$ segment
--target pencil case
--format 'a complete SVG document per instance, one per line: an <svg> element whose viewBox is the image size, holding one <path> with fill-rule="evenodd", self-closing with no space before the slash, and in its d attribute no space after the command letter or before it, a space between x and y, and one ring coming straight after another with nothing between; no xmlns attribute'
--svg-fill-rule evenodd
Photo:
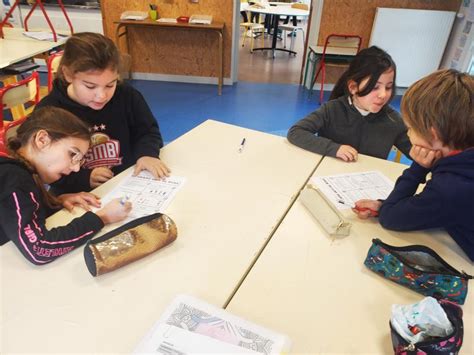
<svg viewBox="0 0 474 355"><path fill-rule="evenodd" d="M364 263L366 267L380 275L392 281L405 286L423 295L433 297L437 299L446 299L459 304L464 304L468 289L468 280L473 277L464 272L460 272L454 268L445 261L433 250L425 246L419 245L414 245L399 247L392 246L384 243L379 239L373 239L372 243Z"/></svg>
<svg viewBox="0 0 474 355"><path fill-rule="evenodd" d="M463 322L462 317L463 313L461 307L456 304L446 300L439 300L438 302L443 309L453 329L452 333L446 336L440 337L433 337L430 339L413 343L409 342L402 337L393 326L389 321L393 349L395 355L454 355L458 354L463 342Z"/></svg>
<svg viewBox="0 0 474 355"><path fill-rule="evenodd" d="M128 223L98 238L88 241L84 249L84 256L86 265L90 273L94 276L98 276L110 272L148 255L173 242L177 237L177 229L173 220L166 215L159 213L139 218Z"/></svg>

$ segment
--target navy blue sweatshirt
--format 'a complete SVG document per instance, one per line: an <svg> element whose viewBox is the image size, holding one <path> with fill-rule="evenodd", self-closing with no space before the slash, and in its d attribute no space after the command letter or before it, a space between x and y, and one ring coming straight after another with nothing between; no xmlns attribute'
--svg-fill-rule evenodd
<svg viewBox="0 0 474 355"><path fill-rule="evenodd" d="M444 228L473 262L474 260L474 148L454 155L442 158L431 169L426 169L414 162L398 179L392 192L382 205L379 212L379 220L382 226L388 229L400 231L408 231L435 228ZM415 194L419 184L424 183L429 172L433 174L421 193Z"/></svg>
<svg viewBox="0 0 474 355"><path fill-rule="evenodd" d="M90 191L90 173L93 168L104 166L109 167L117 174L136 163L137 159L144 156L159 157L160 149L163 145L162 137L156 120L141 93L126 83L119 83L111 100L100 110L95 110L71 100L67 94L67 85L56 78L52 92L35 107L53 106L60 107L74 114L91 126L92 134L92 145L86 156L86 161L79 173L73 173L52 185L52 191L57 194L86 191Z"/></svg>
<svg viewBox="0 0 474 355"><path fill-rule="evenodd" d="M42 265L48 263L78 247L94 236L104 225L101 219L94 213L88 212L72 221L66 225L48 230L45 225L45 220L49 211L43 200L42 195L35 183L30 171L19 161L0 155L0 185L2 189L0 193L0 214L2 218L0 229L0 246L11 240L28 261L37 265Z"/></svg>

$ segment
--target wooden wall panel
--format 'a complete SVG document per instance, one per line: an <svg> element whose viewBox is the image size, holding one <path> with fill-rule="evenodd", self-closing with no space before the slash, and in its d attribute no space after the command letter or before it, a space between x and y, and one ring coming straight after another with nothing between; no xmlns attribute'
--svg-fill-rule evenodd
<svg viewBox="0 0 474 355"><path fill-rule="evenodd" d="M321 24L318 39L318 45L324 45L325 38L332 33L360 34L363 40L361 48L367 48L369 41L377 6L378 7L416 9L438 10L451 11L458 11L462 0L324 0L321 20ZM345 69L342 67L328 67L325 82L330 83L335 83Z"/></svg>
<svg viewBox="0 0 474 355"><path fill-rule="evenodd" d="M460 6L461 0L324 0L320 31L318 39L318 45L324 45L324 41L327 36L332 33L341 33L358 34L363 37L362 49L368 46L373 23L377 7L416 9L438 10L451 11L458 11Z"/></svg>
<svg viewBox="0 0 474 355"><path fill-rule="evenodd" d="M169 29L129 28L129 32L132 57L132 72L136 72L213 77L217 77L217 34L210 31L200 31L176 29ZM189 16L193 14L203 14L212 15L215 21L225 23L224 36L224 77L230 77L232 38L233 0L201 0L196 5L188 0L101 0L102 14L105 34L115 41L115 30L116 26L113 22L118 20L122 11L131 10L148 11L148 5L153 4L157 5L159 17L168 17Z"/></svg>

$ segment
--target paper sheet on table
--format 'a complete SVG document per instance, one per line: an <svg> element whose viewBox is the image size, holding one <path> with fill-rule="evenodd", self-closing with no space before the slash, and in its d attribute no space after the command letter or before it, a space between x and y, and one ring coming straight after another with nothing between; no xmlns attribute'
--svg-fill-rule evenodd
<svg viewBox="0 0 474 355"><path fill-rule="evenodd" d="M313 177L310 181L319 188L337 208L341 210L348 209L355 204L355 202L361 199L386 199L395 186L393 182L379 171L368 171L366 172L352 173L327 176ZM342 200L344 204L338 202Z"/></svg>
<svg viewBox="0 0 474 355"><path fill-rule="evenodd" d="M175 18L160 18L156 20L157 22L164 23L177 23L177 19Z"/></svg>
<svg viewBox="0 0 474 355"><path fill-rule="evenodd" d="M185 181L185 177L172 176L159 180L155 179L152 174L147 171L142 171L138 176L132 176L132 170L129 175L122 180L113 190L101 198L102 207L111 200L117 198L121 198L128 197L128 201L132 203L132 210L127 220L128 221L155 213L164 213L166 209L174 197Z"/></svg>
<svg viewBox="0 0 474 355"><path fill-rule="evenodd" d="M52 32L36 31L29 31L27 32L23 32L23 35L31 38L43 41L53 41L54 39ZM58 39L65 38L69 36L56 33Z"/></svg>
<svg viewBox="0 0 474 355"><path fill-rule="evenodd" d="M287 336L272 331L233 315L222 309L187 295L179 295L172 302L158 321L135 348L134 353L183 354L199 353L204 354L231 354L248 353L277 354L290 351L290 342Z"/></svg>

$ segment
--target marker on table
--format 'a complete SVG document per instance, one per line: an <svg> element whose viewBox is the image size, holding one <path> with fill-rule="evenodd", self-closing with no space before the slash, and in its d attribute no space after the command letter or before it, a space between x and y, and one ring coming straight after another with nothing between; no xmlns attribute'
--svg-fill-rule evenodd
<svg viewBox="0 0 474 355"><path fill-rule="evenodd" d="M246 138L243 138L243 139L238 150L238 151L240 154L243 150L246 140Z"/></svg>
<svg viewBox="0 0 474 355"><path fill-rule="evenodd" d="M375 217L378 216L378 211L365 207L352 206L342 200L338 200L338 203L342 204L356 210L360 212L369 211L370 211L370 215L371 217Z"/></svg>

